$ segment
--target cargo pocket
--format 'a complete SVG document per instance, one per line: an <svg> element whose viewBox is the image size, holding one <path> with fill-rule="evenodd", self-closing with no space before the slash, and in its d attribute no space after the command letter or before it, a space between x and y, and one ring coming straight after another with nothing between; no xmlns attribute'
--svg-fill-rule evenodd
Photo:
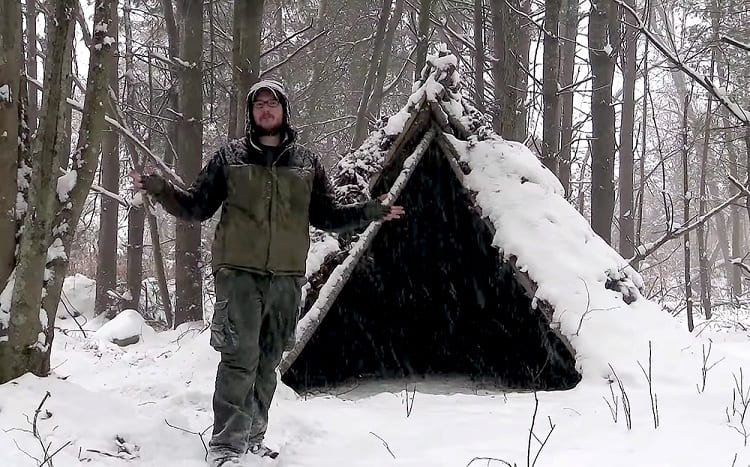
<svg viewBox="0 0 750 467"><path fill-rule="evenodd" d="M210 345L216 350L223 353L231 353L237 350L238 343L238 336L229 318L229 313L228 300L216 302L214 308L214 312L211 325L211 332Z"/></svg>

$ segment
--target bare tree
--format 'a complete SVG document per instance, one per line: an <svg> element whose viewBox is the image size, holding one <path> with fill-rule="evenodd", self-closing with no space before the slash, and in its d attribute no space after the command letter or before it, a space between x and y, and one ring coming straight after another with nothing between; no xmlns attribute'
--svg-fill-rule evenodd
<svg viewBox="0 0 750 467"><path fill-rule="evenodd" d="M57 177L56 163L58 159L56 152L60 146L58 140L64 136L59 133L62 116L60 103L64 96L63 86L65 56L70 53L69 31L73 26L72 8L74 0L59 0L51 3L55 10L54 23L50 28L49 44L45 69L45 85L49 86L49 91L44 95L39 152L34 159L29 205L34 209L33 215L26 216L18 249L18 258L15 274L8 332L8 344L11 350L0 363L0 382L5 382L30 370L38 375L46 374L49 347L51 343L51 324L40 319L39 304L42 300L42 293L48 245L56 209L54 183ZM19 32L21 18L19 13L8 21L17 24ZM13 53L20 68L21 51L17 48ZM8 12L16 12L17 8L7 8ZM9 31L14 32L10 23Z"/></svg>
<svg viewBox="0 0 750 467"><path fill-rule="evenodd" d="M525 86L518 86L522 79L521 73L525 80L526 74L523 50L526 46L526 59L528 59L528 46L523 45L520 23L516 13L520 6L518 0L491 0L490 5L493 36L493 56L494 105L491 111L493 115L493 126L496 132L505 138L520 140L519 136L525 134L525 112L524 108ZM516 12L511 10L512 5Z"/></svg>
<svg viewBox="0 0 750 467"><path fill-rule="evenodd" d="M27 59L26 71L30 79L36 80L38 77L37 56L38 52L37 47L37 27L36 22L38 10L36 0L26 0L27 20L27 47L26 45ZM29 131L32 135L37 131L38 108L37 95L38 93L34 87L29 92L29 102L27 110Z"/></svg>
<svg viewBox="0 0 750 467"><path fill-rule="evenodd" d="M385 93L384 87L390 61L395 34L401 22L405 0L395 0L395 5L394 10L387 27L387 32L384 41L383 50L377 72L377 74L373 89L371 98L369 100L367 108L366 115L376 118L380 112L380 110Z"/></svg>
<svg viewBox="0 0 750 467"><path fill-rule="evenodd" d="M75 183L65 196L54 197L54 190L50 186L46 189L53 192L54 201L54 217L51 231L53 235L50 250L57 254L45 254L50 278L46 285L46 294L42 300L42 307L47 313L47 339L42 369L45 374L49 371L49 361L56 313L60 300L63 284L68 268L72 245L76 229L68 226L77 226L80 219L98 167L98 158L106 125L105 120L105 108L100 104L107 101L110 58L117 49L116 38L111 36L108 32L111 16L116 10L115 6L116 0L96 0L94 4L94 24L86 86L86 92L76 148L72 156L70 171L65 177L75 176ZM51 92L45 85L45 94ZM38 301L35 307L38 313Z"/></svg>
<svg viewBox="0 0 750 467"><path fill-rule="evenodd" d="M591 207L591 224L594 231L608 243L611 243L611 227L614 208L614 149L615 117L612 105L612 86L616 53L614 46L619 42L616 12L616 6L608 0L593 0L591 4L588 35L589 55L593 77L592 102L591 106L592 120L592 140ZM612 23L614 17L615 23L614 29Z"/></svg>
<svg viewBox="0 0 750 467"><path fill-rule="evenodd" d="M682 124L682 148L681 152L682 158L683 217L683 223L688 224L690 217L690 209L691 191L689 187L689 140L688 135L689 131L688 114L692 92L686 95L684 99L684 112ZM692 331L694 327L693 316L692 288L691 267L691 256L690 233L686 232L683 237L684 269L687 323L689 331Z"/></svg>
<svg viewBox="0 0 750 467"><path fill-rule="evenodd" d="M475 0L474 5L474 22L473 26L474 58L474 74L475 102L477 109L483 112L486 112L485 99L485 80L484 76L485 70L485 49L484 38L485 20L483 0Z"/></svg>
<svg viewBox="0 0 750 467"><path fill-rule="evenodd" d="M558 156L561 119L561 104L559 96L559 69L560 55L558 33L560 21L561 0L545 0L543 71L543 126L542 161L554 174L558 175Z"/></svg>
<svg viewBox="0 0 750 467"><path fill-rule="evenodd" d="M252 2L244 1L234 2L234 17L233 68L234 77L233 81L236 94L234 98L235 102L230 114L229 133L230 139L241 137L244 133L245 117L245 98L251 86L260 78L261 37L264 0L257 0ZM234 131L231 129L234 122ZM235 121L231 120L234 115Z"/></svg>
<svg viewBox="0 0 750 467"><path fill-rule="evenodd" d="M100 225L98 233L95 306L96 312L105 312L109 318L113 317L113 299L110 291L114 291L117 284L117 239L119 204L117 200L109 196L100 196ZM119 193L119 172L120 168L119 151L119 136L117 132L109 130L104 137L102 148L101 181L101 187L113 193ZM109 58L109 85L113 90L118 90L118 54L112 54ZM110 15L112 19L107 32L113 37L118 37L119 27L117 5L113 2L112 7L116 9Z"/></svg>
<svg viewBox="0 0 750 467"><path fill-rule="evenodd" d="M634 211L634 166L635 92L637 73L637 31L631 27L623 25L623 35L621 61L621 65L623 72L623 101L621 117L619 156L619 173L618 177L619 193L619 252L624 257L631 257L634 252L635 234ZM630 5L635 7L635 0L627 0Z"/></svg>
<svg viewBox="0 0 750 467"><path fill-rule="evenodd" d="M373 50L362 94L357 112L354 137L352 143L352 147L357 147L365 140L369 127L369 121L367 112L375 84L378 71L383 54L385 43L386 32L391 12L392 0L383 0L375 35ZM420 27L422 23L422 16L426 16L429 22L429 9L425 14L424 10L420 12Z"/></svg>
<svg viewBox="0 0 750 467"><path fill-rule="evenodd" d="M146 211L142 209L130 209L128 215L128 229L126 282L130 300L126 300L125 306L132 309L139 309L143 272L144 235ZM135 73L132 24L131 17L132 5L131 0L125 0L123 7L123 24L125 44L125 98L127 108L134 109L136 105L136 85L134 77ZM143 166L142 160L132 142L127 142L126 146L137 170L142 170ZM149 94L149 114L153 116L153 96ZM168 101L173 100L171 89L166 92ZM152 139L151 130L146 144L150 147ZM168 141L165 147L172 147ZM151 69L149 63L149 76L151 76ZM132 121L127 122L132 128ZM171 121L168 126L175 126ZM155 257L156 262L160 259Z"/></svg>
<svg viewBox="0 0 750 467"><path fill-rule="evenodd" d="M576 41L578 26L578 0L563 0L561 34L563 42L560 48L560 64L561 83L565 89L561 96L561 126L560 151L558 169L558 176L565 190L566 199L570 196L570 182L571 158L573 139L573 116L574 80Z"/></svg>
<svg viewBox="0 0 750 467"><path fill-rule="evenodd" d="M202 161L203 130L202 115L203 96L202 79L203 23L203 3L190 0L178 0L180 16L180 58L188 64L180 70L179 115L178 126L179 135L177 143L179 158L177 162L178 173L185 179L192 180L196 178L200 170ZM176 282L175 325L202 319L202 288L203 283L201 271L201 223L177 219L175 248L176 262Z"/></svg>
<svg viewBox="0 0 750 467"><path fill-rule="evenodd" d="M16 181L19 153L18 149L19 133L19 100L23 65L22 50L21 15L20 4L15 0L0 0L4 13L0 19L0 130L0 178L4 181L0 185L0 289L4 288L7 280L15 264L16 226L15 211L17 187Z"/></svg>
<svg viewBox="0 0 750 467"><path fill-rule="evenodd" d="M426 59L428 51L430 28L430 17L432 8L433 0L420 0L419 20L418 21L416 62L414 76L415 81L420 78L422 70L426 63Z"/></svg>

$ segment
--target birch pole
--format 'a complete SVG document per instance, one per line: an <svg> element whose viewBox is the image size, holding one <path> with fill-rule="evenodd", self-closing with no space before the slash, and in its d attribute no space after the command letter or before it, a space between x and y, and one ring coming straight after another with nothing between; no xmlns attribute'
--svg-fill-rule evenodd
<svg viewBox="0 0 750 467"><path fill-rule="evenodd" d="M320 325L338 296L351 276L360 259L368 249L385 221L374 221L366 229L355 244L350 249L349 254L341 264L336 267L322 287L318 297L309 310L296 326L296 341L292 350L285 353L279 366L280 373L284 374L295 361ZM422 158L430 144L435 139L436 131L433 127L424 136L412 153L405 161L401 172L387 194L382 204L390 207L400 195Z"/></svg>

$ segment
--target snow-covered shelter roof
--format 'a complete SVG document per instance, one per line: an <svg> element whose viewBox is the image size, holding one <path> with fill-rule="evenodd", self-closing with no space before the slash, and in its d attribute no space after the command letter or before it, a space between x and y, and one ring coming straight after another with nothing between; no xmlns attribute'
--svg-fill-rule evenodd
<svg viewBox="0 0 750 467"><path fill-rule="evenodd" d="M531 306L545 315L551 329L574 355L576 369L585 380L612 380L612 367L624 380L641 378L633 353L646 354L653 340L668 343L664 351L674 352L690 338L658 305L641 296L642 278L623 258L594 232L584 217L565 200L563 188L555 176L521 143L504 140L493 131L488 118L463 98L456 57L447 55L429 57L421 80L416 83L406 105L388 120L387 124L370 135L363 145L346 156L337 165L334 180L339 199L345 203L359 201L388 192L407 169L419 146L429 136L449 161L455 178L470 195L477 215L492 233L491 243L531 300ZM342 260L357 261L354 250L368 248L362 237L377 235L377 229L369 229L354 243L338 242L327 235L316 236L308 263L308 278L319 277L307 293L314 293L316 300L308 300L307 313L298 324L298 337L313 332L314 323L329 295L335 295L348 279ZM326 268L323 257L338 258Z"/></svg>

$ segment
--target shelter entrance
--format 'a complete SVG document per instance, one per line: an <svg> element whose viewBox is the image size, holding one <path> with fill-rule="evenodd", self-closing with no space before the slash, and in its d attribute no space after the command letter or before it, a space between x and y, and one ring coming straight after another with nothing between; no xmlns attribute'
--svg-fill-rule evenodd
<svg viewBox="0 0 750 467"><path fill-rule="evenodd" d="M580 380L573 356L550 328L548 320L540 311L531 309L531 302L515 279L511 265L502 262L492 243L492 233L479 216L439 147L433 141L398 201L406 210L406 218L385 224L311 340L283 377L285 382L297 390L339 384L358 378L385 378L427 375L462 375L491 380L503 387L515 389L568 389Z"/></svg>

